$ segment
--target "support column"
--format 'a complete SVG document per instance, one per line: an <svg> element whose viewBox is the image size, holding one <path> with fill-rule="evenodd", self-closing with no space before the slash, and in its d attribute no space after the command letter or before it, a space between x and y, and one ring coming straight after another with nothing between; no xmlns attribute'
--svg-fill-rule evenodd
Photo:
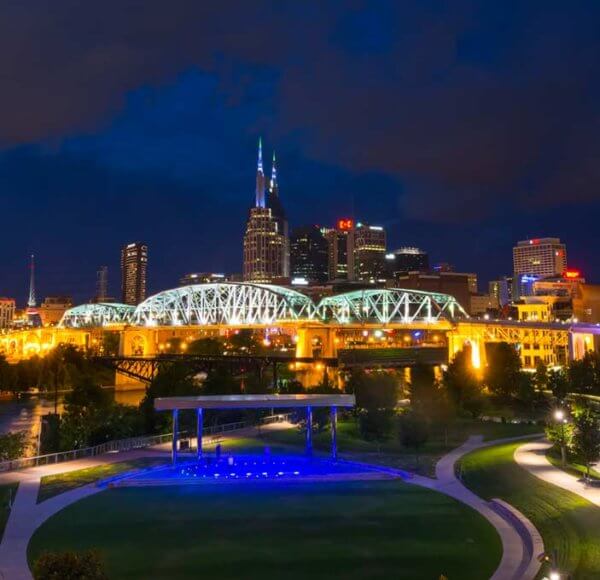
<svg viewBox="0 0 600 580"><path fill-rule="evenodd" d="M197 461L201 461L203 453L202 445L203 427L203 409L198 407L197 412Z"/></svg>
<svg viewBox="0 0 600 580"><path fill-rule="evenodd" d="M333 461L337 460L337 407L333 406L331 409L331 433L332 437L331 444L331 453Z"/></svg>
<svg viewBox="0 0 600 580"><path fill-rule="evenodd" d="M178 435L179 428L178 413L178 409L173 409L172 414L172 427L173 431L172 438L172 463L174 466L177 462Z"/></svg>
<svg viewBox="0 0 600 580"><path fill-rule="evenodd" d="M312 455L313 446L312 445L312 407L308 406L306 409L306 455Z"/></svg>

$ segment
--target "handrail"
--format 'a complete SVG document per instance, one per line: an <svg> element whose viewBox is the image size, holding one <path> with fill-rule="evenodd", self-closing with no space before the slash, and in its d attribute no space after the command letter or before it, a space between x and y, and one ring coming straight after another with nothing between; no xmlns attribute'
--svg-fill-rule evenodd
<svg viewBox="0 0 600 580"><path fill-rule="evenodd" d="M0 462L0 472L4 472L69 461L103 454L111 452L120 452L149 447L166 443L172 441L172 433L141 436L124 439L109 441L95 446L42 455L22 458ZM249 420L205 427L203 431L203 435L211 435L239 430L253 425ZM281 414L264 417L257 424L267 424L281 422L289 418L291 414ZM180 437L188 435L185 431L180 433Z"/></svg>

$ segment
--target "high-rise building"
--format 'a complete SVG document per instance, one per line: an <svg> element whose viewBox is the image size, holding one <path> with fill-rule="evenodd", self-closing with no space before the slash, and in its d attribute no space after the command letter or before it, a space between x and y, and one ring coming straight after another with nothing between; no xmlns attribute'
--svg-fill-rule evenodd
<svg viewBox="0 0 600 580"><path fill-rule="evenodd" d="M488 285L488 291L489 295L494 297L498 302L499 306L504 306L508 304L512 301L512 285L513 281L512 277L504 277L498 280L490 281Z"/></svg>
<svg viewBox="0 0 600 580"><path fill-rule="evenodd" d="M97 272L96 283L96 293L94 301L98 303L106 302L108 297L108 266L101 266Z"/></svg>
<svg viewBox="0 0 600 580"><path fill-rule="evenodd" d="M380 226L374 226L361 223L357 223L354 229L354 279L358 281L368 281L370 282L385 279L386 234L384 228Z"/></svg>
<svg viewBox="0 0 600 580"><path fill-rule="evenodd" d="M328 242L322 230L317 225L309 225L294 229L291 235L290 242L290 249L291 275L292 279L303 279L311 283L325 283L328 279Z"/></svg>
<svg viewBox="0 0 600 580"><path fill-rule="evenodd" d="M241 282L244 278L239 274L215 273L207 272L192 272L194 273L189 273L180 278L179 285L182 286L200 284L234 282Z"/></svg>
<svg viewBox="0 0 600 580"><path fill-rule="evenodd" d="M271 209L272 214L278 225L278 231L284 236L284 247L282 260L283 262L283 277L290 277L290 251L289 226L285 211L279 195L279 186L277 173L275 152L273 152L272 163L272 173L269 188L269 193L267 199L267 207Z"/></svg>
<svg viewBox="0 0 600 580"><path fill-rule="evenodd" d="M391 253L386 254L385 258L386 268L386 272L389 278L393 278L395 273L402 273L414 271L423 273L429 271L429 258L427 252L415 247L402 247Z"/></svg>
<svg viewBox="0 0 600 580"><path fill-rule="evenodd" d="M516 294L520 296L533 294L533 283L540 278L552 276L562 276L567 266L566 246L557 238L536 238L520 241L513 248L513 266Z"/></svg>
<svg viewBox="0 0 600 580"><path fill-rule="evenodd" d="M339 280L348 280L350 281L354 279L354 222L350 219L340 219L334 228L324 230L324 234L328 244L328 278L330 281Z"/></svg>
<svg viewBox="0 0 600 580"><path fill-rule="evenodd" d="M0 329L4 329L10 327L12 323L15 313L15 300L11 298L4 297L0 297Z"/></svg>
<svg viewBox="0 0 600 580"><path fill-rule="evenodd" d="M121 251L122 295L122 301L124 304L137 305L145 299L146 295L147 278L148 248L147 244L139 242L135 242L124 246Z"/></svg>
<svg viewBox="0 0 600 580"><path fill-rule="evenodd" d="M256 196L255 207L251 208L244 238L244 262L243 275L245 281L260 282L266 283L284 279L289 277L289 242L286 235L287 223L279 197L276 171L274 167L271 190L275 193L271 195L275 201L272 208L267 202L262 157L262 143L259 139L256 185Z"/></svg>

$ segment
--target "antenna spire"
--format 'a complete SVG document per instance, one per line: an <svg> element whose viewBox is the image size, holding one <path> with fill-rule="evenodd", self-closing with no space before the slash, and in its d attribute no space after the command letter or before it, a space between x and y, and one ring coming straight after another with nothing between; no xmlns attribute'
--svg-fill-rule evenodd
<svg viewBox="0 0 600 580"><path fill-rule="evenodd" d="M28 307L35 308L36 304L35 285L35 265L34 256L32 253L30 260L30 283L29 292Z"/></svg>
<svg viewBox="0 0 600 580"><path fill-rule="evenodd" d="M259 136L258 149L257 171L256 184L256 207L264 208L266 206L265 199L265 178L263 169L262 148L262 138Z"/></svg>

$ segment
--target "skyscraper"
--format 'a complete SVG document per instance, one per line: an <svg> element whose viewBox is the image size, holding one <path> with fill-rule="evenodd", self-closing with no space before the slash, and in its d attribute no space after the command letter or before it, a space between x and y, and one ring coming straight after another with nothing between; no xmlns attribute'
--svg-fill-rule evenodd
<svg viewBox="0 0 600 580"><path fill-rule="evenodd" d="M135 242L124 246L121 251L122 295L122 301L124 304L137 305L145 299L146 295L147 268L148 258L148 247L145 243Z"/></svg>
<svg viewBox="0 0 600 580"><path fill-rule="evenodd" d="M259 139L255 200L255 207L251 208L244 238L243 275L245 281L262 282L268 282L289 277L289 241L287 237L287 221L279 197L279 191L275 164L273 168L273 173L270 186L270 198L268 204L266 199L265 182L262 157L262 141Z"/></svg>
<svg viewBox="0 0 600 580"><path fill-rule="evenodd" d="M518 296L532 294L532 283L539 278L553 276L562 276L567 267L566 246L557 238L536 238L523 241L519 241L513 249L513 264L515 289Z"/></svg>
<svg viewBox="0 0 600 580"><path fill-rule="evenodd" d="M340 219L334 228L325 230L325 235L328 245L328 278L330 281L337 280L354 280L354 223L352 219Z"/></svg>
<svg viewBox="0 0 600 580"><path fill-rule="evenodd" d="M297 278L302 278L306 280L310 283L323 283L327 281L328 277L328 243L322 230L317 225L310 225L296 228L292 232L290 239L290 252L291 274L292 279Z"/></svg>
<svg viewBox="0 0 600 580"><path fill-rule="evenodd" d="M385 278L386 233L382 226L372 226L367 224L357 223L354 232L354 278L359 281L377 281Z"/></svg>
<svg viewBox="0 0 600 580"><path fill-rule="evenodd" d="M420 272L424 273L429 271L429 260L427 252L415 247L402 247L386 255L386 268L388 277L393 278L395 273Z"/></svg>
<svg viewBox="0 0 600 580"><path fill-rule="evenodd" d="M96 291L95 302L101 303L107 301L108 293L108 266L101 266L97 272L96 285Z"/></svg>

